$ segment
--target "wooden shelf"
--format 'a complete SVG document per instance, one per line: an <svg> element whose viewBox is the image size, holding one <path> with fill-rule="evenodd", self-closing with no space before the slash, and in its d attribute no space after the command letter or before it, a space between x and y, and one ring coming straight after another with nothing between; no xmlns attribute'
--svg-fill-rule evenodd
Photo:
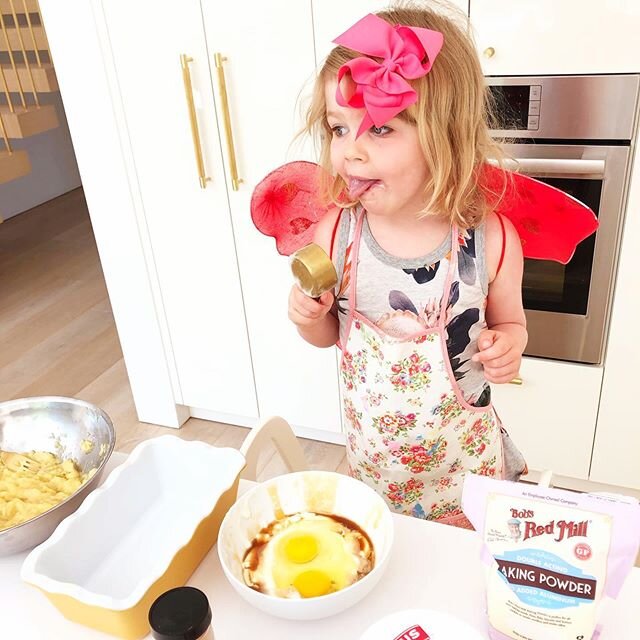
<svg viewBox="0 0 640 640"><path fill-rule="evenodd" d="M35 38L37 49L48 50L48 46L45 31L42 25L33 25L33 34ZM7 26L6 34L9 40L10 47L12 51L17 51L21 50L21 44L18 35L18 30L13 26ZM30 50L34 49L31 31L28 27L21 27L20 32L24 43L25 49ZM0 51L6 52L8 49L4 34L0 39Z"/></svg>
<svg viewBox="0 0 640 640"><path fill-rule="evenodd" d="M32 77L37 93L50 93L58 90L58 83L53 65L49 63L44 63L41 68L35 64L30 65ZM17 64L17 74L11 65L5 64L1 65L10 92L19 92L18 77L24 91L30 92L32 88L31 81L26 65L22 64Z"/></svg>
<svg viewBox="0 0 640 640"><path fill-rule="evenodd" d="M23 150L16 150L11 153L4 151L0 151L0 184L8 182L27 175L31 172L31 164L27 152Z"/></svg>
<svg viewBox="0 0 640 640"><path fill-rule="evenodd" d="M28 137L57 127L59 123L54 105L30 106L26 108L20 107L15 107L12 113L7 104L0 106L0 114L4 123L7 135L11 139L16 139Z"/></svg>
<svg viewBox="0 0 640 640"><path fill-rule="evenodd" d="M39 13L39 5L37 0L26 0L27 10L31 13ZM11 4L9 0L0 0L0 11L4 14L11 14L12 10ZM24 13L24 5L23 0L13 0L13 7L17 14Z"/></svg>

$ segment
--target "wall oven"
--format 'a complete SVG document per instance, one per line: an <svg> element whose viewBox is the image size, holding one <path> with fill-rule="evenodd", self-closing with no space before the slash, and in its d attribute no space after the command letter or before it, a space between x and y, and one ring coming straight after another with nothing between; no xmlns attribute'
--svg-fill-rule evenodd
<svg viewBox="0 0 640 640"><path fill-rule="evenodd" d="M599 218L599 230L579 245L572 260L565 266L551 261L525 260L523 296L529 331L528 355L586 363L602 363L615 274L635 132L640 75L612 75L604 76L486 77L497 119L492 135L501 140L508 159L507 166L561 189L589 206Z"/></svg>

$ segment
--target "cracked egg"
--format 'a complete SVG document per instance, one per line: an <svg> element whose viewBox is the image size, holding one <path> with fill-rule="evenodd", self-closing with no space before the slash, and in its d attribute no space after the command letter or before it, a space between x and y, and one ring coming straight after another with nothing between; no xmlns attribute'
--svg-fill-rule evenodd
<svg viewBox="0 0 640 640"><path fill-rule="evenodd" d="M324 514L302 512L280 518L262 529L254 538L243 560L243 579L249 587L268 595L284 598L310 598L326 595L348 587L370 572L375 563L373 546L367 534L355 523L345 518Z"/></svg>
<svg viewBox="0 0 640 640"><path fill-rule="evenodd" d="M334 615L352 606L368 594L381 579L389 562L394 536L393 517L384 499L364 483L341 473L316 470L307 470L285 474L256 484L241 494L224 518L219 531L217 549L223 571L235 591L253 607L270 615L291 620L314 620Z"/></svg>

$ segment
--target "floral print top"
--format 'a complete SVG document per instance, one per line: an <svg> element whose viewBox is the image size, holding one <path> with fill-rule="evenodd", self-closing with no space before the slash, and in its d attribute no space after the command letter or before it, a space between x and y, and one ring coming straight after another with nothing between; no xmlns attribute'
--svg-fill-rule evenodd
<svg viewBox="0 0 640 640"><path fill-rule="evenodd" d="M403 338L437 325L440 311L440 302L450 262L451 234L430 254L411 260L400 259L389 254L380 247L371 233L365 214L359 251L357 289L357 311L387 334ZM473 406L489 406L491 399L490 387L486 382L481 364L472 362L471 358L477 351L477 337L486 326L485 311L488 288L488 278L485 261L484 223L477 228L459 232L458 264L447 308L446 328L447 338L446 344L454 375L465 400ZM350 292L350 259L358 209L344 209L338 224L334 254L337 271L341 276L336 289L337 306L341 338L343 343Z"/></svg>

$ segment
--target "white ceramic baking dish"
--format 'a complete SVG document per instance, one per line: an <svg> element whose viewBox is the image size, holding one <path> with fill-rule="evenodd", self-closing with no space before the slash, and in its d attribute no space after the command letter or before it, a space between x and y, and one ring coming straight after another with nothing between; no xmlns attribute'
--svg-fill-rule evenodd
<svg viewBox="0 0 640 640"><path fill-rule="evenodd" d="M69 619L124 638L140 638L149 632L148 611L155 598L166 590L184 584L215 542L221 520L235 499L240 475L245 463L244 457L235 449L214 447L201 442L185 441L173 436L164 436L141 443L122 465L113 471L103 485L90 494L76 512L61 522L50 538L30 552L22 567L23 580L40 588L56 607Z"/></svg>

